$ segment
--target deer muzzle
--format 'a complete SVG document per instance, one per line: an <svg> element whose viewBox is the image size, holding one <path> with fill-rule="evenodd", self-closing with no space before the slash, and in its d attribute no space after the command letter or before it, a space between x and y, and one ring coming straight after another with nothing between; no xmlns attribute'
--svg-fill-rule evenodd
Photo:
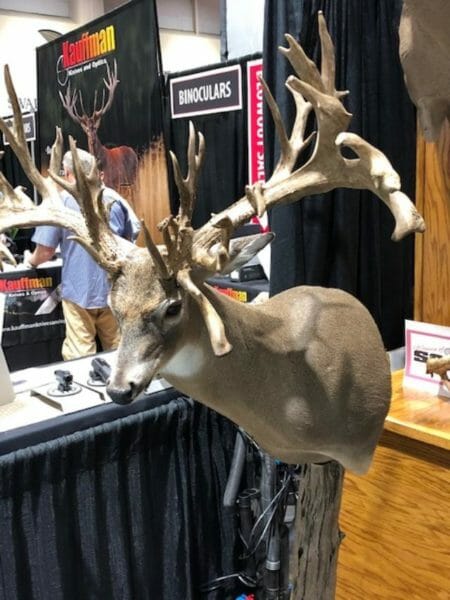
<svg viewBox="0 0 450 600"><path fill-rule="evenodd" d="M159 364L160 348L154 348L150 355L144 356L139 352L135 350L130 352L129 345L125 344L119 346L116 366L113 370L109 381L106 390L108 394L113 402L122 405L129 404L143 392L151 382L158 368Z"/></svg>
<svg viewBox="0 0 450 600"><path fill-rule="evenodd" d="M132 402L136 396L135 389L132 383L125 386L117 387L110 385L107 386L106 390L112 401L117 404L124 405L128 404Z"/></svg>

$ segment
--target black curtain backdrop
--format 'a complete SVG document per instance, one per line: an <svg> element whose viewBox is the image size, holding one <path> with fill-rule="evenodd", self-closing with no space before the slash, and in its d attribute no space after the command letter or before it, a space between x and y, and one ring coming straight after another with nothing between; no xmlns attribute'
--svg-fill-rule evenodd
<svg viewBox="0 0 450 600"><path fill-rule="evenodd" d="M211 213L218 213L244 195L245 186L248 182L247 149L247 78L246 63L250 60L261 58L260 53L197 69L170 74L166 87L166 119L168 147L177 155L183 174L187 172L186 154L190 119L198 130L204 134L206 146L205 158L198 182L198 193L193 218L193 227L199 227L209 220ZM172 78L199 73L236 64L241 64L242 80L242 109L233 111L194 116L189 118L171 119L170 108L170 82ZM173 180L171 165L169 170L171 209L175 214L178 209L178 195Z"/></svg>
<svg viewBox="0 0 450 600"><path fill-rule="evenodd" d="M278 46L285 46L284 33L292 34L316 63L320 55L320 43L318 35L317 11L323 11L336 51L336 86L338 90L350 90L350 95L343 101L353 116L349 130L356 132L384 152L401 177L403 191L413 199L415 176L415 113L404 86L398 55L398 26L402 0L302 0L290 1L266 0L263 62L265 77L274 93L286 123L291 123L294 112L293 101L284 84L287 76L292 73L290 65L277 50ZM324 195L308 197L293 205L274 209L270 217L271 226L277 237L272 245L271 294L301 284L319 285L342 288L360 299L368 308L378 324L387 349L404 345L404 318L411 318L413 301L413 237L394 244L390 239L394 226L394 220L386 206L370 193L356 190L340 189ZM271 117L266 113L266 142L267 172L271 171L278 156Z"/></svg>
<svg viewBox="0 0 450 600"><path fill-rule="evenodd" d="M199 587L215 577L233 573L235 546L234 516L224 511L222 502L235 436L235 427L220 415L180 397L164 405L14 452L0 457L0 599L5 600L190 600L230 598L219 591L203 596Z"/></svg>

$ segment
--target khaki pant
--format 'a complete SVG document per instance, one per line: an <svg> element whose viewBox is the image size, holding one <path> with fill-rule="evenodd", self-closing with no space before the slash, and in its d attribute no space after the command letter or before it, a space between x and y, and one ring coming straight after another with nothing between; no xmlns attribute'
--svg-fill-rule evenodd
<svg viewBox="0 0 450 600"><path fill-rule="evenodd" d="M62 348L62 355L64 360L69 360L80 357L97 353L96 336L98 336L102 345L103 350L109 350L117 348L119 343L120 335L116 320L112 313L110 308L90 309L83 308L72 302L63 299L62 304L66 327L66 336Z"/></svg>

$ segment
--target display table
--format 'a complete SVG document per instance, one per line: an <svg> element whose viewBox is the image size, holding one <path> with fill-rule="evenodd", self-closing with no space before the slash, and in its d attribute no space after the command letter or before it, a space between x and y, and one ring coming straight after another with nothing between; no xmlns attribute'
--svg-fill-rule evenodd
<svg viewBox="0 0 450 600"><path fill-rule="evenodd" d="M402 388L403 371L397 371L392 375L393 385L392 407L386 420L384 431L369 473L361 477L346 473L339 526L346 535L339 553L337 600L402 600L406 598L417 600L448 600L450 596L450 401L423 392Z"/></svg>
<svg viewBox="0 0 450 600"><path fill-rule="evenodd" d="M128 406L118 406L108 402L86 410L64 414L0 434L0 598L7 600L151 600L155 599L199 600L201 586L212 579L235 572L234 556L235 540L234 514L225 512L221 506L236 434L234 426L221 416L168 388L155 393L145 394Z"/></svg>

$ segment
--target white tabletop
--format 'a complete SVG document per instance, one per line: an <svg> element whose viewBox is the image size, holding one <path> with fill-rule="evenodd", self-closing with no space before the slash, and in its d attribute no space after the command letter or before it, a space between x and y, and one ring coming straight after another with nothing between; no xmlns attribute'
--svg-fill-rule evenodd
<svg viewBox="0 0 450 600"><path fill-rule="evenodd" d="M89 356L77 360L61 362L39 367L34 367L13 372L11 378L15 394L15 399L7 404L0 405L0 432L10 431L12 429L56 417L63 417L67 414L97 406L111 401L106 393L105 386L92 386L89 382L89 375L92 360L96 356ZM54 387L56 381L54 371L58 369L69 370L73 376L73 383L80 385L80 393L57 399L59 407L51 406L31 392L36 391L46 395L48 389ZM167 389L171 387L164 379L154 379L145 393L151 393ZM98 354L114 367L116 358L116 351Z"/></svg>

